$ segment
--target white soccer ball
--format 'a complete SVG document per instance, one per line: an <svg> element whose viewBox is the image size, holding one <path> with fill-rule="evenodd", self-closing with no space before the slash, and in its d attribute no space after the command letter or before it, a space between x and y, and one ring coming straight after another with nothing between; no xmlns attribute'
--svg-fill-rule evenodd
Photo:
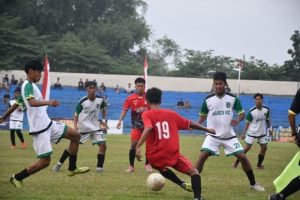
<svg viewBox="0 0 300 200"><path fill-rule="evenodd" d="M165 178L159 173L153 173L149 175L146 181L147 187L152 190L154 191L158 191L162 189L164 187L165 183Z"/></svg>

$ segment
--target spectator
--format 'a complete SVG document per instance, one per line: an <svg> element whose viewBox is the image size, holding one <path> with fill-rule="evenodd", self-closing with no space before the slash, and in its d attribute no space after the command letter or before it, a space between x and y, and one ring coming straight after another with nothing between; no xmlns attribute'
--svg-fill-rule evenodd
<svg viewBox="0 0 300 200"><path fill-rule="evenodd" d="M82 80L82 79L81 77L78 83L78 90L84 90L84 84Z"/></svg>
<svg viewBox="0 0 300 200"><path fill-rule="evenodd" d="M177 103L177 107L180 108L182 108L184 106L184 102L182 98L180 98L180 99Z"/></svg>
<svg viewBox="0 0 300 200"><path fill-rule="evenodd" d="M6 82L8 86L9 82L8 74L6 74L4 78L3 76L2 83Z"/></svg>
<svg viewBox="0 0 300 200"><path fill-rule="evenodd" d="M98 86L96 79L93 80L93 81L95 84L96 90Z"/></svg>
<svg viewBox="0 0 300 200"><path fill-rule="evenodd" d="M84 88L87 89L88 84L89 80L87 79L86 79L84 84Z"/></svg>
<svg viewBox="0 0 300 200"><path fill-rule="evenodd" d="M20 87L22 86L23 82L24 82L22 78L20 78L18 84Z"/></svg>
<svg viewBox="0 0 300 200"><path fill-rule="evenodd" d="M58 76L57 81L54 85L54 89L60 89L61 91L62 87L62 86L60 82L60 76L59 78Z"/></svg>
<svg viewBox="0 0 300 200"><path fill-rule="evenodd" d="M5 95L4 93L3 100L4 104L9 102L10 98L9 92L7 90Z"/></svg>
<svg viewBox="0 0 300 200"><path fill-rule="evenodd" d="M187 100L184 102L184 104L183 108L187 110L189 110L191 106L190 103L189 99L185 99Z"/></svg>
<svg viewBox="0 0 300 200"><path fill-rule="evenodd" d="M125 90L126 93L133 93L134 89L131 87L131 83L128 83L128 86Z"/></svg>
<svg viewBox="0 0 300 200"><path fill-rule="evenodd" d="M14 75L12 75L11 80L11 84L13 85L17 85L18 81L17 78L16 80Z"/></svg>
<svg viewBox="0 0 300 200"><path fill-rule="evenodd" d="M100 86L100 92L102 90L104 93L106 91L106 87L103 82L102 82Z"/></svg>
<svg viewBox="0 0 300 200"><path fill-rule="evenodd" d="M120 89L118 84L117 84L114 90L115 93L119 94L120 93Z"/></svg>

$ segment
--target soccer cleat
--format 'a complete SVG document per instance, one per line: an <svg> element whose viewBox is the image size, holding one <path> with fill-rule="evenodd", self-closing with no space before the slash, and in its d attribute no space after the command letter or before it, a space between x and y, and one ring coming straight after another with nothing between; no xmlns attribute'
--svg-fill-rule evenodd
<svg viewBox="0 0 300 200"><path fill-rule="evenodd" d="M17 146L13 145L9 148L12 150L16 149L16 147Z"/></svg>
<svg viewBox="0 0 300 200"><path fill-rule="evenodd" d="M105 170L101 167L96 167L96 172L99 173L103 172Z"/></svg>
<svg viewBox="0 0 300 200"><path fill-rule="evenodd" d="M185 190L189 192L193 192L192 185L190 183L184 182L186 183L182 183L181 187Z"/></svg>
<svg viewBox="0 0 300 200"><path fill-rule="evenodd" d="M62 166L63 164L59 162L53 166L53 170L54 172L58 172Z"/></svg>
<svg viewBox="0 0 300 200"><path fill-rule="evenodd" d="M91 169L88 167L77 167L75 170L71 171L69 170L68 172L68 176L73 176L77 174L82 174L87 172Z"/></svg>
<svg viewBox="0 0 300 200"><path fill-rule="evenodd" d="M144 167L147 172L152 172L153 170L150 164L145 164L145 166Z"/></svg>
<svg viewBox="0 0 300 200"><path fill-rule="evenodd" d="M26 143L22 143L21 146L22 149L26 149Z"/></svg>
<svg viewBox="0 0 300 200"><path fill-rule="evenodd" d="M266 190L258 183L253 184L255 185L250 185L250 188L254 190L262 192Z"/></svg>
<svg viewBox="0 0 300 200"><path fill-rule="evenodd" d="M279 195L275 194L271 194L268 196L268 200L285 200L285 198L281 197L279 193Z"/></svg>
<svg viewBox="0 0 300 200"><path fill-rule="evenodd" d="M257 166L256 169L264 169L264 165L259 165L261 166Z"/></svg>
<svg viewBox="0 0 300 200"><path fill-rule="evenodd" d="M10 182L17 188L21 188L23 186L23 182L16 179L15 180L15 176L14 173L10 179Z"/></svg>
<svg viewBox="0 0 300 200"><path fill-rule="evenodd" d="M127 170L125 170L125 172L132 173L134 172L134 167L133 166L129 166Z"/></svg>

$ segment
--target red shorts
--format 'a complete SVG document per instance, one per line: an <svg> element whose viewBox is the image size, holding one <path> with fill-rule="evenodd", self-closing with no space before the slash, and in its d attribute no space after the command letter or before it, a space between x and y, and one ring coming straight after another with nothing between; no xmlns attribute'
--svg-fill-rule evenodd
<svg viewBox="0 0 300 200"><path fill-rule="evenodd" d="M148 158L150 163L152 167L160 171L164 171L167 167L171 167L180 172L185 173L194 168L194 167L191 161L187 158L181 154L179 154L179 157L175 165L171 166L158 167L154 167L156 166L155 161L151 160L153 159ZM159 160L157 160L157 165L159 165L158 163L162 162Z"/></svg>
<svg viewBox="0 0 300 200"><path fill-rule="evenodd" d="M131 131L131 140L139 141L139 140L141 137L143 130L141 129L132 128Z"/></svg>

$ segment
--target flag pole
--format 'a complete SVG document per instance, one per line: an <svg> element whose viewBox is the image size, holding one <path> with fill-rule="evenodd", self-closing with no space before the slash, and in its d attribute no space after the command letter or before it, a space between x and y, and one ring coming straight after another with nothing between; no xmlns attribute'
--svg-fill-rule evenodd
<svg viewBox="0 0 300 200"><path fill-rule="evenodd" d="M144 72L145 86L145 91L147 91L148 87L148 67L147 56L145 53L144 62Z"/></svg>
<svg viewBox="0 0 300 200"><path fill-rule="evenodd" d="M239 99L240 93L240 85L241 75L241 71L244 66L245 60L245 55L243 55L243 59L244 60L240 61L238 65L239 65L238 74L238 85L237 96Z"/></svg>

